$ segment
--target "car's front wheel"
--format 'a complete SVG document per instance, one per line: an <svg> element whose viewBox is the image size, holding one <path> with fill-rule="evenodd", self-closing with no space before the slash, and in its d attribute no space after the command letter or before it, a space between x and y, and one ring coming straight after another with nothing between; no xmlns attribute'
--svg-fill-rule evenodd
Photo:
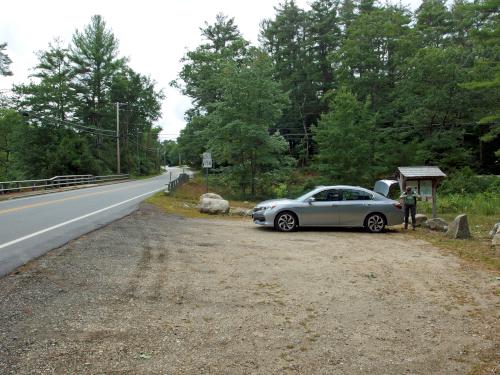
<svg viewBox="0 0 500 375"><path fill-rule="evenodd" d="M385 219L382 215L377 213L373 213L366 218L365 225L368 230L369 231L373 233L379 233L383 231L385 227Z"/></svg>
<svg viewBox="0 0 500 375"><path fill-rule="evenodd" d="M279 231L286 232L290 232L296 230L298 223L297 217L292 213L290 212L282 212L277 215L275 219L275 228Z"/></svg>

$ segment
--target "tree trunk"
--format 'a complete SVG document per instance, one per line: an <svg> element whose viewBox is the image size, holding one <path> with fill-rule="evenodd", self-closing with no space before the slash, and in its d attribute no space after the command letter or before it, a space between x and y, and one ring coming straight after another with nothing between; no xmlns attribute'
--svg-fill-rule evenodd
<svg viewBox="0 0 500 375"><path fill-rule="evenodd" d="M251 166L251 194L252 198L255 197L255 177L256 173L255 168L255 154L253 151L252 153L250 162Z"/></svg>
<svg viewBox="0 0 500 375"><path fill-rule="evenodd" d="M309 159L309 135L307 129L307 125L305 120L304 109L306 100L306 96L304 95L303 101L300 107L299 108L299 112L302 120L302 124L304 132L305 150L304 158L303 158L302 162L302 166L304 167Z"/></svg>

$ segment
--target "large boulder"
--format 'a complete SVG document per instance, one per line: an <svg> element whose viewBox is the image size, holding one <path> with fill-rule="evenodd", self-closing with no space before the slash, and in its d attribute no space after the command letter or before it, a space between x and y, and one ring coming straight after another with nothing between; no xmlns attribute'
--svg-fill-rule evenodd
<svg viewBox="0 0 500 375"><path fill-rule="evenodd" d="M446 232L448 228L448 223L444 220L441 218L434 218L426 221L421 225L424 227L432 230Z"/></svg>
<svg viewBox="0 0 500 375"><path fill-rule="evenodd" d="M204 213L213 214L227 214L230 208L229 205L229 201L225 200L219 195L212 193L207 193L200 196L199 207L200 212Z"/></svg>
<svg viewBox="0 0 500 375"><path fill-rule="evenodd" d="M222 196L219 195L215 193L206 193L200 196L200 203L203 198L207 198L214 199L223 200Z"/></svg>
<svg viewBox="0 0 500 375"><path fill-rule="evenodd" d="M467 216L466 214L462 214L457 216L453 222L449 224L448 229L445 236L455 239L467 239L471 237L468 224Z"/></svg>
<svg viewBox="0 0 500 375"><path fill-rule="evenodd" d="M427 216L423 214L416 214L415 219L416 226L420 226L425 222L427 221Z"/></svg>

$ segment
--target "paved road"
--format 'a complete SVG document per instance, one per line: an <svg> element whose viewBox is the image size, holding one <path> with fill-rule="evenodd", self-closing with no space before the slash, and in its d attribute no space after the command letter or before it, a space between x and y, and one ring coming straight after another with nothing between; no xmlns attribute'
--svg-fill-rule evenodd
<svg viewBox="0 0 500 375"><path fill-rule="evenodd" d="M140 202L157 191L164 189L170 178L175 179L182 170L178 168L169 168L166 174L150 179L116 184L50 194L35 196L0 202L0 276L4 275L30 260L43 254L69 241L126 215L135 210Z"/></svg>

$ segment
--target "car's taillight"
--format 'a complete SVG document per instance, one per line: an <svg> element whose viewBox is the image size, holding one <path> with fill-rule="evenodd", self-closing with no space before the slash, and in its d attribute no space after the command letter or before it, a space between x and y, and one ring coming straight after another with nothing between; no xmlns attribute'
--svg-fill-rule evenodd
<svg viewBox="0 0 500 375"><path fill-rule="evenodd" d="M399 203L394 203L394 206L399 209L402 209L402 205Z"/></svg>

